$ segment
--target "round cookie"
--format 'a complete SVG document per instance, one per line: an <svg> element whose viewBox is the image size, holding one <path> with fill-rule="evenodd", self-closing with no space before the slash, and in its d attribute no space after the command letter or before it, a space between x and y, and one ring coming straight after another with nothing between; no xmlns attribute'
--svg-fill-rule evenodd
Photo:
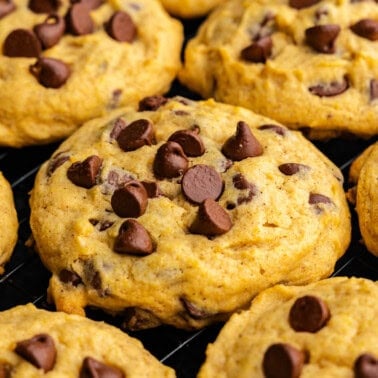
<svg viewBox="0 0 378 378"><path fill-rule="evenodd" d="M182 24L168 16L157 0L86 0L72 4L67 0L10 0L2 3L0 11L0 146L18 147L48 143L65 138L86 121L103 115L113 108L136 104L145 96L167 92L181 65L180 54L183 38Z"/></svg>
<svg viewBox="0 0 378 378"><path fill-rule="evenodd" d="M0 212L1 216L0 221L0 229L3 230L0 237L0 274L4 274L4 266L10 258L16 244L18 236L18 220L12 189L9 183L2 173L0 171Z"/></svg>
<svg viewBox="0 0 378 378"><path fill-rule="evenodd" d="M377 367L378 349L378 335L375 323L378 315L378 283L367 279L357 278L334 277L304 286L292 286L278 285L263 292L253 301L250 309L233 315L223 328L214 343L207 345L206 359L199 372L198 378L265 377L303 377L307 378L324 377L376 377L378 373Z"/></svg>
<svg viewBox="0 0 378 378"><path fill-rule="evenodd" d="M378 134L378 33L378 4L373 1L328 0L259 0L253 1L231 0L219 6L201 26L196 36L186 46L184 66L179 74L180 81L186 86L206 98L213 97L217 100L246 107L295 129L304 129L312 139L325 139L347 134L369 137Z"/></svg>
<svg viewBox="0 0 378 378"><path fill-rule="evenodd" d="M205 16L208 13L219 4L225 0L203 0L199 2L198 0L185 0L181 1L177 0L160 0L163 5L167 10L170 14L183 18L192 18Z"/></svg>
<svg viewBox="0 0 378 378"><path fill-rule="evenodd" d="M159 377L172 378L176 376L172 369L162 364L144 348L141 342L109 324L74 315L37 309L32 303L20 305L8 310L0 312L0 372L2 377L23 378L37 378L46 374L50 377L83 377L110 377L114 378L145 377Z"/></svg>
<svg viewBox="0 0 378 378"><path fill-rule="evenodd" d="M365 244L368 250L378 257L378 190L377 186L378 176L378 141L376 143L368 147L353 163L350 168L349 179L352 183L356 183L356 186L348 190L348 198L355 206L358 217L359 227Z"/></svg>
<svg viewBox="0 0 378 378"><path fill-rule="evenodd" d="M345 251L350 241L350 215L342 185L343 178L337 167L299 133L243 108L217 103L212 100L196 102L180 97L171 99L154 97L141 100L140 111L130 109L118 110L110 116L89 122L63 143L48 161L40 167L30 199L31 213L30 222L37 249L44 264L52 273L48 294L59 310L83 314L86 306L96 306L109 312L126 315L125 326L134 329L151 327L163 323L186 329L199 328L216 321L227 319L235 310L246 307L258 292L279 282L300 284L331 275L336 261Z"/></svg>

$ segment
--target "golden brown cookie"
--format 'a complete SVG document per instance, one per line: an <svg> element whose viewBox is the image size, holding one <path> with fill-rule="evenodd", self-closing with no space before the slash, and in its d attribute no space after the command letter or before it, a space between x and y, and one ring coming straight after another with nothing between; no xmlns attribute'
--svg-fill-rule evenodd
<svg viewBox="0 0 378 378"><path fill-rule="evenodd" d="M200 0L202 1L194 0L160 0L163 5L167 10L170 14L183 18L193 18L205 16L207 14L214 8L225 0Z"/></svg>

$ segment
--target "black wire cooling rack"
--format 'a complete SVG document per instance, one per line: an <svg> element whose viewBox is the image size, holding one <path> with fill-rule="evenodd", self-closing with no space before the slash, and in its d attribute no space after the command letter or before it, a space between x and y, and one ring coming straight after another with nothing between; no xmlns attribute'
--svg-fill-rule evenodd
<svg viewBox="0 0 378 378"><path fill-rule="evenodd" d="M46 291L50 274L44 267L36 253L26 247L25 243L30 236L29 217L30 213L29 202L29 193L32 188L36 174L41 164L50 157L58 146L58 142L50 145L17 149L6 148L0 149L0 169L11 184L13 190L19 222L19 238L11 259L5 266L5 273L0 278L0 310L5 310L17 305L32 302L38 307L53 310L47 302ZM145 347L163 363L175 369L178 378L194 378L204 360L206 347L209 342L213 342L221 328L223 324L217 324L195 332L191 332L175 329L169 326L162 326L149 330L130 332L128 334L141 340ZM368 252L362 243L356 215L352 206L351 209L353 230L351 244L342 258L337 262L334 275L363 277L378 281L378 259ZM317 142L313 143L342 170L345 180L345 190L348 190L348 176L350 165L355 158L368 146L377 140L377 137L368 140L354 139L336 139L325 142ZM102 320L122 329L122 319L110 316L96 310L88 310L87 316L95 320ZM178 95L199 99L175 82L169 95ZM193 35L201 20L184 23L187 40Z"/></svg>

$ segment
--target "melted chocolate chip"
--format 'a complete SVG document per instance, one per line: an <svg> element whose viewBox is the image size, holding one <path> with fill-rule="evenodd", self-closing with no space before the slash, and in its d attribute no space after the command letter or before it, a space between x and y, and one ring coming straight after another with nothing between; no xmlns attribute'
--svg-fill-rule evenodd
<svg viewBox="0 0 378 378"><path fill-rule="evenodd" d="M12 0L0 0L0 19L4 17L12 12L16 9L16 7Z"/></svg>
<svg viewBox="0 0 378 378"><path fill-rule="evenodd" d="M205 151L205 147L204 146L201 138L198 134L199 132L198 128L193 130L181 130L177 131L170 136L168 140L178 143L183 149L186 155L190 157L197 157L203 155Z"/></svg>
<svg viewBox="0 0 378 378"><path fill-rule="evenodd" d="M321 299L315 296L308 295L297 299L294 303L290 310L289 317L289 322L291 327L297 332L307 332L316 333L326 325L329 320L331 315L328 307L326 303Z"/></svg>
<svg viewBox="0 0 378 378"><path fill-rule="evenodd" d="M153 169L154 173L157 178L172 178L177 177L181 175L187 170L188 166L188 160L182 148L178 143L169 141L160 146L156 154L153 165Z"/></svg>
<svg viewBox="0 0 378 378"><path fill-rule="evenodd" d="M121 187L119 189L115 190L111 198L111 205L114 211L118 216L123 217L130 217L135 218L143 215L146 210L148 202L148 195L146 190L140 181L133 180L126 183Z"/></svg>
<svg viewBox="0 0 378 378"><path fill-rule="evenodd" d="M127 219L121 226L118 234L115 240L114 247L114 251L121 254L147 255L153 252L153 246L151 238L149 234L145 228L140 223L133 219Z"/></svg>
<svg viewBox="0 0 378 378"><path fill-rule="evenodd" d="M97 226L97 227L99 231L103 231L111 227L114 223L115 222L104 220L106 221L100 221L96 219L91 218L89 221L93 226Z"/></svg>
<svg viewBox="0 0 378 378"><path fill-rule="evenodd" d="M51 158L46 172L48 177L52 177L51 176L59 166L63 165L68 159L69 161L69 156L65 154L67 153L65 152L60 152Z"/></svg>
<svg viewBox="0 0 378 378"><path fill-rule="evenodd" d="M155 139L154 137L153 124L149 120L145 119L140 119L131 123L127 126L121 129L116 139L121 149L125 151L133 151L138 149L145 145L149 146L154 143Z"/></svg>
<svg viewBox="0 0 378 378"><path fill-rule="evenodd" d="M361 37L374 41L378 40L378 21L373 19L362 19L356 23L351 26L350 29L356 34Z"/></svg>
<svg viewBox="0 0 378 378"><path fill-rule="evenodd" d="M64 33L65 29L65 22L63 18L55 14L52 14L47 17L43 23L35 25L33 29L36 35L40 41L44 49L47 49L57 44Z"/></svg>
<svg viewBox="0 0 378 378"><path fill-rule="evenodd" d="M80 276L76 273L66 269L62 269L59 274L59 280L65 283L69 283L76 287L77 286L82 283L82 280Z"/></svg>
<svg viewBox="0 0 378 378"><path fill-rule="evenodd" d="M0 364L0 378L11 378L11 374L12 366L4 362Z"/></svg>
<svg viewBox="0 0 378 378"><path fill-rule="evenodd" d="M370 80L370 89L369 87L370 93L370 100L372 101L378 98L378 81L377 79L374 79Z"/></svg>
<svg viewBox="0 0 378 378"><path fill-rule="evenodd" d="M95 155L92 155L83 161L74 163L68 168L67 172L67 176L71 182L80 187L88 189L96 185L98 177L101 167L102 163L102 159Z"/></svg>
<svg viewBox="0 0 378 378"><path fill-rule="evenodd" d="M228 214L217 202L212 199L205 199L199 207L197 217L193 223L190 227L190 232L194 234L199 234L208 236L212 236L221 235L229 231L232 226L232 222Z"/></svg>
<svg viewBox="0 0 378 378"><path fill-rule="evenodd" d="M9 33L4 42L3 47L3 55L10 57L38 57L41 52L41 46L40 42L34 32L30 30L26 29L16 29Z"/></svg>
<svg viewBox="0 0 378 378"><path fill-rule="evenodd" d="M114 122L113 128L111 132L110 133L110 138L113 139L117 139L120 133L123 129L127 127L127 125L125 121L121 118L117 118Z"/></svg>
<svg viewBox="0 0 378 378"><path fill-rule="evenodd" d="M78 3L80 2L81 3L86 5L89 9L93 10L99 8L104 2L104 0L71 0L71 4Z"/></svg>
<svg viewBox="0 0 378 378"><path fill-rule="evenodd" d="M349 82L348 77L344 76L342 81L335 81L328 83L323 83L313 86L309 87L309 90L311 93L320 97L328 97L335 96L341 94L346 91L349 87Z"/></svg>
<svg viewBox="0 0 378 378"><path fill-rule="evenodd" d="M299 378L306 358L305 353L288 344L278 343L270 346L265 352L263 362L263 370L266 378Z"/></svg>
<svg viewBox="0 0 378 378"><path fill-rule="evenodd" d="M240 55L243 60L255 63L265 63L267 59L271 56L272 47L273 45L272 40L270 36L266 36L259 39L248 46L242 50Z"/></svg>
<svg viewBox="0 0 378 378"><path fill-rule="evenodd" d="M254 136L251 131L248 125L244 121L239 121L237 127L236 134L230 138L226 141L222 148L222 153L228 158L234 161L240 161L246 158L258 156L263 154L263 148L259 142Z"/></svg>
<svg viewBox="0 0 378 378"><path fill-rule="evenodd" d="M92 33L94 30L94 24L90 15L90 8L85 4L80 2L72 5L68 10L65 18L67 27L67 31L72 34L78 36Z"/></svg>
<svg viewBox="0 0 378 378"><path fill-rule="evenodd" d="M124 378L125 376L123 372L119 369L115 367L107 365L91 357L86 357L83 361L80 372L80 378Z"/></svg>
<svg viewBox="0 0 378 378"><path fill-rule="evenodd" d="M331 199L328 197L324 195L316 193L310 193L309 198L309 204L314 204L323 203L327 204L332 203Z"/></svg>
<svg viewBox="0 0 378 378"><path fill-rule="evenodd" d="M182 192L189 201L196 204L200 204L206 199L210 198L216 200L220 197L223 191L224 185L223 181L219 173L213 168L207 165L199 164L188 169L183 176L181 184Z"/></svg>
<svg viewBox="0 0 378 378"><path fill-rule="evenodd" d="M112 16L109 21L105 25L105 29L108 35L115 40L121 42L133 42L136 36L137 30L135 25L132 19L128 13L121 11L116 11Z"/></svg>
<svg viewBox="0 0 378 378"><path fill-rule="evenodd" d="M158 197L162 195L162 193L157 183L152 181L141 181L142 184L146 190L148 195L148 198L154 198Z"/></svg>
<svg viewBox="0 0 378 378"><path fill-rule="evenodd" d="M39 83L43 86L47 88L51 88L55 89L59 88L66 83L70 75L70 70L68 66L63 62L59 60L52 58L40 57L34 64L29 67L30 72L36 77Z"/></svg>
<svg viewBox="0 0 378 378"><path fill-rule="evenodd" d="M335 52L335 42L338 35L340 31L340 26L333 24L329 24L325 25L318 25L305 29L306 43L317 51L322 53L331 54Z"/></svg>
<svg viewBox="0 0 378 378"><path fill-rule="evenodd" d="M283 127L282 126L266 124L267 125L262 125L257 128L260 130L269 130L273 131L279 135L283 136L285 135L287 130Z"/></svg>
<svg viewBox="0 0 378 378"><path fill-rule="evenodd" d="M373 355L366 353L359 355L354 364L354 377L357 378L377 378L378 376L378 359L373 356Z"/></svg>
<svg viewBox="0 0 378 378"><path fill-rule="evenodd" d="M241 173L234 175L232 179L234 187L240 190L249 189L252 184L248 182L248 181Z"/></svg>
<svg viewBox="0 0 378 378"><path fill-rule="evenodd" d="M310 168L306 165L301 164L297 163L284 163L286 164L282 164L278 167L281 172L286 175L290 176L295 174L302 170L306 170Z"/></svg>
<svg viewBox="0 0 378 378"><path fill-rule="evenodd" d="M139 106L138 111L155 111L160 107L167 103L168 99L164 97L159 95L154 95L156 96L150 96L146 97L139 102Z"/></svg>
<svg viewBox="0 0 378 378"><path fill-rule="evenodd" d="M195 319L199 320L208 318L211 315L205 311L194 304L184 297L181 297L180 300L182 303L186 311L193 319Z"/></svg>
<svg viewBox="0 0 378 378"><path fill-rule="evenodd" d="M30 339L21 341L16 344L15 352L20 356L35 366L39 369L43 369L45 373L53 369L56 359L56 350L54 342L52 338L47 334L38 334Z"/></svg>
<svg viewBox="0 0 378 378"><path fill-rule="evenodd" d="M301 9L309 7L318 3L321 0L289 0L289 6L293 7L291 8Z"/></svg>
<svg viewBox="0 0 378 378"><path fill-rule="evenodd" d="M243 175L239 173L233 176L233 184L236 189L241 190L245 190L249 189L246 195L239 195L237 199L238 206L239 204L250 202L256 194L257 190L254 184L249 182ZM230 203L227 208L231 210L231 209L235 208L235 204Z"/></svg>
<svg viewBox="0 0 378 378"><path fill-rule="evenodd" d="M60 5L60 1L58 0L30 0L28 5L29 9L36 13L50 13L48 14L54 13L57 11Z"/></svg>

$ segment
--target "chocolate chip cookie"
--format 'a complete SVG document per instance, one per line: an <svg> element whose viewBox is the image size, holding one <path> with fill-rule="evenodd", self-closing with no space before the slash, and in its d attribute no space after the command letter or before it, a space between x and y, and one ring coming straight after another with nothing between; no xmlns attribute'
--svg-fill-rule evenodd
<svg viewBox="0 0 378 378"><path fill-rule="evenodd" d="M79 316L39 309L31 304L20 305L8 310L0 312L0 375L4 377L21 378L25 377L34 378L46 375L50 377L85 378L90 377L102 378L159 377L172 378L176 376L172 369L162 364L144 348L140 341L129 336L117 328L105 323L84 318Z"/></svg>
<svg viewBox="0 0 378 378"><path fill-rule="evenodd" d="M378 57L376 52L378 44L378 4L374 1L328 0L261 0L253 1L231 0L219 6L204 23L197 34L186 47L184 66L178 77L182 83L205 98L211 97L227 103L244 106L284 124L291 128L304 130L312 139L324 139L353 134L364 138L378 134Z"/></svg>
<svg viewBox="0 0 378 378"><path fill-rule="evenodd" d="M352 377L365 378L378 376L378 336L376 324L378 313L378 283L360 278L335 277L298 287L279 285L265 291L255 298L250 309L239 314L235 314L223 328L214 343L207 347L207 358L199 373L198 378L223 377L264 377L268 378L307 377Z"/></svg>
<svg viewBox="0 0 378 378"><path fill-rule="evenodd" d="M378 190L377 186L378 178L378 141L376 143L370 146L355 160L351 166L349 176L349 182L356 184L352 188L348 190L348 198L355 207L358 217L360 231L364 242L368 250L378 257Z"/></svg>
<svg viewBox="0 0 378 378"><path fill-rule="evenodd" d="M0 5L0 146L18 147L48 143L65 138L86 121L105 114L110 110L121 106L137 104L144 96L167 92L180 66L180 53L183 37L182 24L168 16L157 0L128 0L124 1L88 0L75 1L61 0L5 0Z"/></svg>
<svg viewBox="0 0 378 378"><path fill-rule="evenodd" d="M155 96L141 100L138 110L118 110L107 117L94 120L83 126L61 145L48 161L40 167L30 199L31 213L30 222L37 250L44 264L52 273L48 291L51 299L59 310L85 315L86 306L94 306L125 317L125 327L136 329L152 327L164 323L191 330L228 318L231 313L247 306L258 292L279 282L300 284L331 275L336 261L345 251L350 241L350 215L342 185L343 178L339 170L301 134L243 108L217 103L212 100L196 102L181 97L169 98Z"/></svg>
<svg viewBox="0 0 378 378"><path fill-rule="evenodd" d="M4 274L4 266L11 256L17 240L18 234L18 219L12 189L9 183L2 173L0 171L0 212L1 216L0 225L0 229L2 230L0 240L0 274Z"/></svg>
<svg viewBox="0 0 378 378"><path fill-rule="evenodd" d="M160 0L163 5L169 13L178 17L185 18L190 18L203 17L219 4L225 0L200 0L202 1L194 0Z"/></svg>

